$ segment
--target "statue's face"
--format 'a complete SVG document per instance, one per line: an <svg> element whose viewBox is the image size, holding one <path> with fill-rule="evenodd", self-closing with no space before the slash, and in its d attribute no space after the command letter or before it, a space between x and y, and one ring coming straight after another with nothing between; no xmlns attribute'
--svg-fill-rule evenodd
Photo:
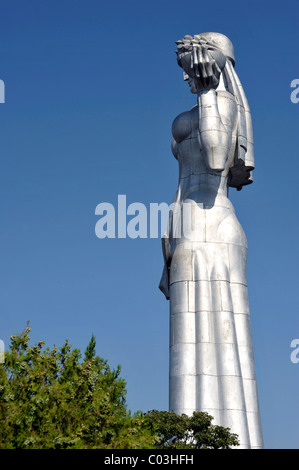
<svg viewBox="0 0 299 470"><path fill-rule="evenodd" d="M190 88L191 93L196 94L201 90L203 89L203 88L200 83L200 81L195 78L190 77L184 70L183 77L184 75L184 81L187 81Z"/></svg>
<svg viewBox="0 0 299 470"><path fill-rule="evenodd" d="M212 88L216 89L219 83L220 75L226 63L226 58L222 52L217 50L209 50L204 47L199 46L192 49L192 51L181 54L180 59L180 65L183 69L184 73L184 80L188 81L191 93L199 93L200 91Z"/></svg>

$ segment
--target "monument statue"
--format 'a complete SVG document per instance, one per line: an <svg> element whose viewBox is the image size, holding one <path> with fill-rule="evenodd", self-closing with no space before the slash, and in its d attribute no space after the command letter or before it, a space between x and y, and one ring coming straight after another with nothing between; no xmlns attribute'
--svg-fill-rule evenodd
<svg viewBox="0 0 299 470"><path fill-rule="evenodd" d="M190 415L195 411L205 411L214 417L214 423L229 428L239 436L241 448L262 448L263 444L253 351L246 273L247 249L247 240L228 195L229 186L238 190L252 182L252 171L254 167L253 142L251 116L246 97L234 68L235 64L234 49L230 40L222 34L210 32L193 36L187 35L177 42L177 60L192 93L198 97L194 107L176 117L172 126L172 151L179 164L179 182L169 219L168 232L162 237L164 268L159 287L170 302L170 357L169 408L179 414L185 413Z"/></svg>

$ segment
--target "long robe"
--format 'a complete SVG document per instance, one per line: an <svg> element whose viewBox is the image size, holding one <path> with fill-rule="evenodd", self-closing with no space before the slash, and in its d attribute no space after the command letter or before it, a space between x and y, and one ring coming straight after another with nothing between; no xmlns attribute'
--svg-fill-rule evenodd
<svg viewBox="0 0 299 470"><path fill-rule="evenodd" d="M228 127L232 126L232 143L225 170L221 172L212 170L208 167L198 146L198 106L177 117L173 126L173 151L179 163L180 170L179 187L175 199L175 208L172 214L170 231L163 241L170 245L164 249L165 265L160 287L170 302L170 347L169 408L180 414L185 413L190 415L195 411L206 411L214 417L214 423L226 427L239 436L240 448L262 448L263 444L252 340L250 315L246 275L247 241L232 204L228 198L228 187L233 179L239 180L233 187L246 185L253 166L252 161L246 168L238 157L239 139L244 146L244 136L240 136L240 126L246 126L240 117L240 98L228 91L229 69L226 79L226 91L218 91L219 110L221 117ZM234 114L231 110L227 111L228 100L239 106L238 117L230 124L228 118Z"/></svg>

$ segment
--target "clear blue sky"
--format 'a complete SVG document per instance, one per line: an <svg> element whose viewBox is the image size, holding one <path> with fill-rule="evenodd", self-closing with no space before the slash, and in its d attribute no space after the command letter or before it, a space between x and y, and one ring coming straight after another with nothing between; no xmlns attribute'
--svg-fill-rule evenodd
<svg viewBox="0 0 299 470"><path fill-rule="evenodd" d="M164 0L141 1L61 0L0 1L0 77L6 84L6 104L0 104L0 260L0 337L8 346L10 335L20 332L30 319L33 342L43 339L49 347L58 346L67 338L73 346L84 350L92 334L96 336L98 354L109 361L112 367L121 364L128 391L128 405L131 410L168 409L168 304L158 288L163 262L159 239L98 239L95 235L95 207L102 202L116 203L118 194L126 194L128 203L171 202L177 183L177 164L170 151L172 119L195 104L176 61L175 42L186 34L214 31L225 33L235 43L236 69L247 95L253 118L256 166L254 184L230 195L248 239L248 279L259 393L265 444L267 448L299 448L299 364L290 362L291 340L299 338L298 281L298 105L290 101L290 82L298 77L298 1L215 1L211 2Z"/></svg>

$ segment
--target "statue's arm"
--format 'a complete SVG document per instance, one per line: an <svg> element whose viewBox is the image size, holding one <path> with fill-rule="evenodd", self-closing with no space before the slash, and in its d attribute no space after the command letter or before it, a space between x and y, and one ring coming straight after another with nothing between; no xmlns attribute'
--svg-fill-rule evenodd
<svg viewBox="0 0 299 470"><path fill-rule="evenodd" d="M209 168L216 171L223 171L230 151L232 137L232 133L228 127L223 124L218 108L217 97L217 93L215 89L212 88L201 91L198 95L199 115L199 131L198 135L201 151Z"/></svg>
<svg viewBox="0 0 299 470"><path fill-rule="evenodd" d="M183 52L179 52L180 65L188 76L192 77L194 86L198 94L199 122L199 131L198 135L200 148L208 167L213 170L218 171L223 171L229 154L231 143L231 132L223 123L219 112L217 100L217 90L221 78L221 74L224 69L226 61L226 57L220 51L214 50L209 50L200 42L197 44L192 43L192 47L187 44L179 46Z"/></svg>

